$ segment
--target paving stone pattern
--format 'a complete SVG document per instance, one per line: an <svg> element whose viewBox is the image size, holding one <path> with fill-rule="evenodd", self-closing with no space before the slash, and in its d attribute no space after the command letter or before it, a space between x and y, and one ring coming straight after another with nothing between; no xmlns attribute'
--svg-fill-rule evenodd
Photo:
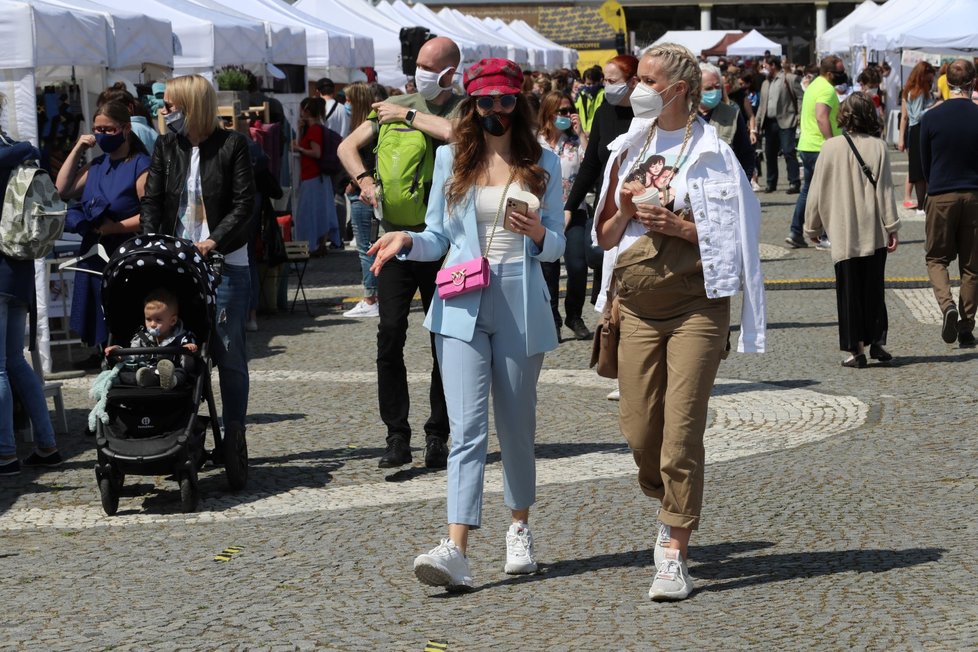
<svg viewBox="0 0 978 652"><path fill-rule="evenodd" d="M974 418L978 352L943 344L927 293L888 290L892 365L853 370L840 367L833 289L768 291L769 354L732 356L722 364L710 410L703 524L692 540L690 567L698 590L683 604L653 604L646 598L652 571L655 505L640 493L617 425L616 404L604 399L613 384L587 371L590 342L567 341L547 357L539 388L538 466L541 480L532 520L542 570L534 576L510 577L502 572L508 516L500 491L498 445L491 444L483 528L471 537L470 554L478 591L457 597L418 584L411 571L412 558L445 536L444 474L421 467L422 436L414 437L415 464L397 471L376 468L385 437L377 412L374 368L376 321L344 319L339 306L359 282L356 255L346 250L309 263L312 312L263 316L249 343L253 378L248 436L252 477L245 492L230 494L221 469L204 468L200 511L181 515L176 484L163 477L128 477L117 518L102 515L95 483L93 442L81 434L88 408L88 378L65 385L71 432L58 440L68 461L59 470L0 479L0 650L422 650L429 639L448 641L448 650L841 650L964 650L978 647L978 576ZM764 271L768 279L832 278L830 254L810 248L780 252L795 198L779 193L763 196ZM413 424L419 433L427 414L428 337L415 310L408 338ZM888 259L888 277L924 276L922 222L907 222L899 250ZM227 561L213 560L228 546L242 548Z"/></svg>

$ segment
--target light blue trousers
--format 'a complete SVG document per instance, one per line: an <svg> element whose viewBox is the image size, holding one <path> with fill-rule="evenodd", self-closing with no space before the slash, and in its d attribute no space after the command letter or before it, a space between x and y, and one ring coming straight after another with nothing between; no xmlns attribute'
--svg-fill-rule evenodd
<svg viewBox="0 0 978 652"><path fill-rule="evenodd" d="M490 287L483 290L473 341L467 342L440 335L436 335L436 347L448 411L452 441L447 470L447 514L449 524L466 524L473 528L481 527L483 485L488 443L490 391L493 399L493 412L502 455L504 494L505 504L511 509L528 509L535 501L535 465L534 446L536 422L536 387L544 358L543 353L527 357L523 292L522 263L492 266Z"/></svg>

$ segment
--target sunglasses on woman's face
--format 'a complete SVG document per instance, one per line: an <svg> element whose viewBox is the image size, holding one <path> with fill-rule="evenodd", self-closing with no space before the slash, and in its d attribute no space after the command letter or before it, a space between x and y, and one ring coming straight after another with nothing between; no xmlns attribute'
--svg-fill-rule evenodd
<svg viewBox="0 0 978 652"><path fill-rule="evenodd" d="M479 96L476 100L476 104L478 108L486 111L491 110L497 103L502 109L507 110L515 107L518 97L514 94L506 94L508 95L488 96Z"/></svg>
<svg viewBox="0 0 978 652"><path fill-rule="evenodd" d="M575 109L571 107L563 107L558 109L557 113L562 116L569 116L576 113Z"/></svg>

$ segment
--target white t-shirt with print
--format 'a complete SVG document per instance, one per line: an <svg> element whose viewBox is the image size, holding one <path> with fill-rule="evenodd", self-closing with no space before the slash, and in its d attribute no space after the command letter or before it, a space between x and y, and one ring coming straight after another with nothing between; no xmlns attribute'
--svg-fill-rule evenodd
<svg viewBox="0 0 978 652"><path fill-rule="evenodd" d="M176 227L176 236L195 243L208 239L210 234L203 202L200 171L200 154L199 147L192 147L186 186L181 196ZM224 263L239 266L249 266L249 260L246 245L224 256Z"/></svg>

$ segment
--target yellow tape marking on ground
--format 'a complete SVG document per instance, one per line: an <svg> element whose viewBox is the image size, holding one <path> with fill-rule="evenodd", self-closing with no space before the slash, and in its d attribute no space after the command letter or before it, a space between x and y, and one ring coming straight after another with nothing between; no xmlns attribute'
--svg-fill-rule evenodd
<svg viewBox="0 0 978 652"><path fill-rule="evenodd" d="M426 645L423 652L443 652L447 651L448 647L447 641L443 641L429 640Z"/></svg>
<svg viewBox="0 0 978 652"><path fill-rule="evenodd" d="M229 561L235 555L243 551L244 548L239 546L228 546L219 554L214 557L214 561L218 561L225 562Z"/></svg>

